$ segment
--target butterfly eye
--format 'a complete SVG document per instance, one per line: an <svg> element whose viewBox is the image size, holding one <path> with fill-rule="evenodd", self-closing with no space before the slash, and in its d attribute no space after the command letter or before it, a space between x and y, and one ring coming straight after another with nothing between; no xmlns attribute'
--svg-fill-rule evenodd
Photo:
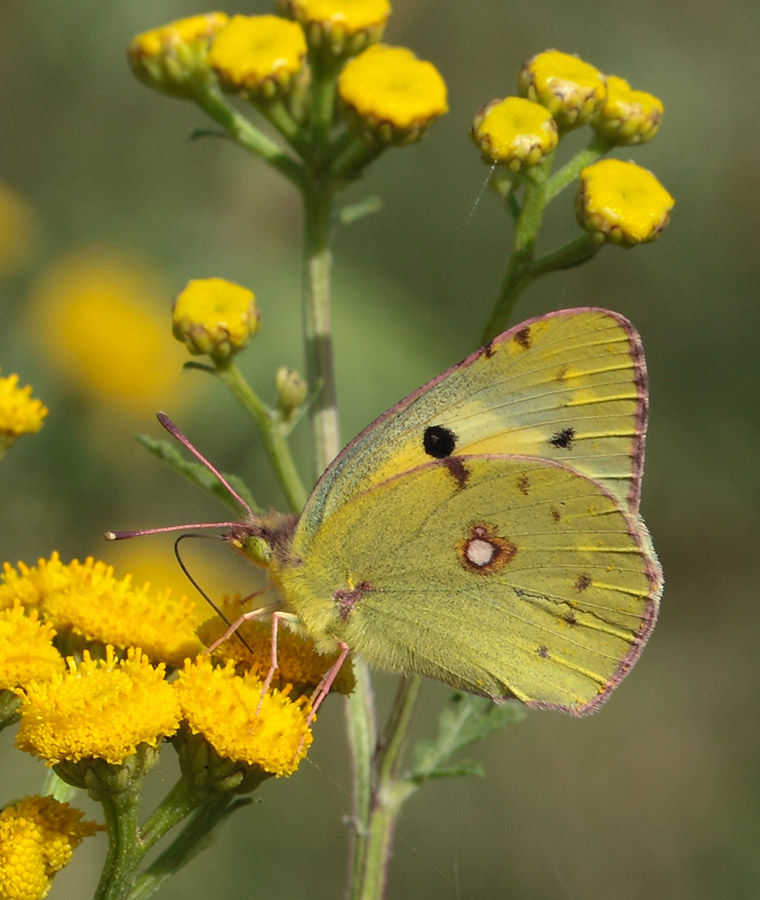
<svg viewBox="0 0 760 900"><path fill-rule="evenodd" d="M424 449L427 455L437 459L444 459L450 456L453 452L456 446L457 436L452 430L440 425L436 425L427 427L424 432L423 443Z"/></svg>

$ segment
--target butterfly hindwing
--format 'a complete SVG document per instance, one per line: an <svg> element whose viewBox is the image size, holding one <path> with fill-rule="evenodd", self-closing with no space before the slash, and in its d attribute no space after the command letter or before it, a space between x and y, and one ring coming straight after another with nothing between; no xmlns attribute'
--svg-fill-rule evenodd
<svg viewBox="0 0 760 900"><path fill-rule="evenodd" d="M592 710L602 702L635 661L655 621L662 576L642 522L626 511L608 489L565 465L530 458L487 454L435 460L399 474L360 493L337 508L313 535L297 529L288 561L273 574L309 632L342 640L374 666L429 676L464 690L497 698L515 697L531 705L554 707L577 714Z"/></svg>

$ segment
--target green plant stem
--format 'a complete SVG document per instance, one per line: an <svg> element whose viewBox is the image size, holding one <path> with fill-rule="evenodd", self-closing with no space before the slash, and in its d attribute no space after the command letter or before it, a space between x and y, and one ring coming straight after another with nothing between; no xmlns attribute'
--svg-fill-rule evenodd
<svg viewBox="0 0 760 900"><path fill-rule="evenodd" d="M133 889L129 896L129 900L144 900L151 895L169 878L206 847L215 837L214 832L219 823L239 807L250 802L249 798L235 799L225 792L213 796L200 806L182 831L172 843L148 868L137 880Z"/></svg>
<svg viewBox="0 0 760 900"><path fill-rule="evenodd" d="M194 98L200 107L212 118L242 147L267 162L297 186L302 185L302 167L298 162L286 153L273 141L256 128L250 121L235 110L217 89L211 87Z"/></svg>
<svg viewBox="0 0 760 900"><path fill-rule="evenodd" d="M548 178L546 189L546 204L554 198L566 187L577 179L582 169L596 162L611 149L612 144L596 135L586 147Z"/></svg>
<svg viewBox="0 0 760 900"><path fill-rule="evenodd" d="M216 363L216 373L256 422L262 436L267 453L292 510L299 511L304 505L307 495L291 454L283 425L277 416L264 405L245 379L236 365L230 358Z"/></svg>
<svg viewBox="0 0 760 900"><path fill-rule="evenodd" d="M551 170L555 154L549 154L542 164L529 170L526 176L526 186L525 197L516 223L513 244L508 267L492 314L484 330L481 343L485 344L506 328L519 295L532 278L531 269L535 243L546 204L546 193L548 174Z"/></svg>
<svg viewBox="0 0 760 900"><path fill-rule="evenodd" d="M147 820L141 828L142 843L146 850L151 848L168 832L198 807L202 800L193 789L186 778L180 778L154 812Z"/></svg>
<svg viewBox="0 0 760 900"><path fill-rule="evenodd" d="M129 790L112 794L103 793L100 798L104 813L109 840L109 847L100 880L94 896L94 900L125 900L131 891L136 873L144 853L139 836L138 824L139 790Z"/></svg>
<svg viewBox="0 0 760 900"><path fill-rule="evenodd" d="M303 327L307 380L317 391L310 411L313 437L315 472L317 478L335 456L340 447L330 309L330 280L332 257L330 246L330 230L332 214L333 188L330 182L312 170L308 173L303 193L304 215Z"/></svg>
<svg viewBox="0 0 760 900"><path fill-rule="evenodd" d="M386 886L391 843L397 819L404 802L413 794L417 787L413 781L397 778L402 753L422 684L422 679L417 676L402 679L387 723L383 741L374 763L374 776L367 820L356 823L355 846L347 900L382 900Z"/></svg>

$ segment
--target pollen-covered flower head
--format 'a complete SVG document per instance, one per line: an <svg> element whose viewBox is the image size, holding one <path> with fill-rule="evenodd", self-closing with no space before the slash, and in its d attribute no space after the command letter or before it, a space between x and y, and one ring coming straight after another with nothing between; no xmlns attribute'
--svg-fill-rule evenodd
<svg viewBox="0 0 760 900"><path fill-rule="evenodd" d="M273 15L251 16L235 15L214 39L209 55L210 64L217 74L224 89L230 92L243 94L253 99L271 97L287 88L295 74L301 69L307 50L306 40L300 24Z"/></svg>
<svg viewBox="0 0 760 900"><path fill-rule="evenodd" d="M58 642L73 651L89 644L96 647L110 643L123 651L131 647L141 647L151 659L178 667L186 657L193 656L201 649L195 633L197 615L195 602L184 596L173 596L170 590L152 590L149 585L133 586L130 575L117 580L113 567L89 557L83 563L76 559L66 565L55 552L49 560L40 559L36 568L19 564L19 574L7 566L4 575L4 583L0 588L0 604L16 598L25 605L37 607L44 621L51 623L58 633Z"/></svg>
<svg viewBox="0 0 760 900"><path fill-rule="evenodd" d="M634 163L607 158L582 170L580 176L580 186L577 201L577 215L582 226L600 241L608 241L630 247L636 244L652 241L658 238L668 223L670 214L675 202L673 198L652 173Z"/></svg>
<svg viewBox="0 0 760 900"><path fill-rule="evenodd" d="M192 279L175 299L172 316L174 337L185 343L191 354L207 354L217 360L224 359L243 349L260 329L261 319L255 296L252 291L221 278Z"/></svg>
<svg viewBox="0 0 760 900"><path fill-rule="evenodd" d="M228 22L228 16L220 12L211 12L174 21L155 29L140 34L133 38L128 47L128 58L134 74L146 84L171 95L190 98L196 96L210 85L215 80L207 62L208 48L213 36Z"/></svg>
<svg viewBox="0 0 760 900"><path fill-rule="evenodd" d="M336 660L338 654L320 654L314 648L314 642L283 625L277 631L277 657L278 667L273 684L281 686L288 684L293 686L295 694L311 693ZM221 660L235 662L237 672L247 672L262 679L267 676L271 663L272 619L257 619L244 622L234 635L213 650L213 655ZM222 636L227 627L219 616L215 615L199 626L198 637L209 647ZM355 682L351 664L347 659L331 685L331 691L349 695L354 690ZM223 598L219 609L231 623L236 621L250 604L241 600L240 595L230 598Z"/></svg>
<svg viewBox="0 0 760 900"><path fill-rule="evenodd" d="M558 128L550 112L543 105L518 97L509 97L503 100L492 101L476 115L472 128L472 136L487 163L496 162L515 171L538 164L558 145Z"/></svg>
<svg viewBox="0 0 760 900"><path fill-rule="evenodd" d="M96 759L119 766L143 744L155 749L160 741L175 732L179 723L179 706L172 687L165 679L165 668L162 663L154 667L140 650L130 650L126 659L118 660L110 646L104 659L95 661L85 649L81 664L69 656L67 670L43 682L30 682L20 692L22 698L21 719L16 739L17 746L53 765L63 761L74 763Z"/></svg>
<svg viewBox="0 0 760 900"><path fill-rule="evenodd" d="M295 771L314 738L307 724L310 709L306 697L290 699L291 686L280 689L271 688L262 696L263 681L253 673L238 675L232 662L215 667L207 656L187 661L175 685L184 720L190 732L201 735L220 758L279 776L290 775ZM242 781L243 770L237 769Z"/></svg>
<svg viewBox="0 0 760 900"><path fill-rule="evenodd" d="M433 63L420 60L407 48L375 44L347 62L340 75L338 85L340 97L350 112L349 123L366 141L387 144L412 142L422 138L434 120L448 111L446 84Z"/></svg>
<svg viewBox="0 0 760 900"><path fill-rule="evenodd" d="M588 121L605 100L607 88L604 75L593 66L575 56L554 50L548 50L533 57L524 64L518 75L518 87L522 95L545 106L551 113L561 130L579 127Z"/></svg>
<svg viewBox="0 0 760 900"><path fill-rule="evenodd" d="M616 145L625 145L643 143L652 139L658 133L664 110L662 102L655 96L646 92L633 90L625 79L612 75L607 77L607 98L594 117L591 124L600 136Z"/></svg>
<svg viewBox="0 0 760 900"><path fill-rule="evenodd" d="M28 385L22 388L18 386L19 379L17 374L12 374L6 377L0 377L0 453L12 444L19 437L25 434L35 433L39 431L45 418L49 411L40 400L31 397L32 388Z"/></svg>
<svg viewBox="0 0 760 900"><path fill-rule="evenodd" d="M17 599L13 606L0 611L0 690L11 690L34 681L43 681L63 671L65 667L63 658L53 645L54 629L51 624L40 622L36 608L27 612Z"/></svg>
<svg viewBox="0 0 760 900"><path fill-rule="evenodd" d="M284 7L302 24L310 47L324 49L335 55L354 55L381 38L391 9L389 0L285 0Z"/></svg>
<svg viewBox="0 0 760 900"><path fill-rule="evenodd" d="M6 900L41 900L50 890L53 876L71 860L74 850L83 839L103 828L92 821L85 821L81 811L49 796L28 796L6 807L0 813L0 896Z"/></svg>

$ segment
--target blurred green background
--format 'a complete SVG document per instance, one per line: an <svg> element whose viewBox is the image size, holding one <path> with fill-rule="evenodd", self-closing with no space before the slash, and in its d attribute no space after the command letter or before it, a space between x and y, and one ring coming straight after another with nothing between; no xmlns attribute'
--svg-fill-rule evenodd
<svg viewBox="0 0 760 900"><path fill-rule="evenodd" d="M760 18L755 0L727 0L723 4L563 2L508 3L503 0L398 0L385 37L433 61L448 81L451 111L420 145L386 153L350 196L381 195L383 211L342 232L336 245L335 304L338 376L345 440L396 400L473 349L504 269L511 227L490 190L482 191L487 172L468 138L469 121L481 104L515 90L515 72L526 57L551 46L573 53L663 98L667 115L654 143L615 154L652 169L678 202L661 242L629 252L607 247L591 264L537 283L521 298L517 318L573 305L606 305L629 316L642 332L650 370L652 410L642 508L667 576L661 619L638 667L600 714L584 721L538 712L477 748L487 778L430 784L409 803L398 826L390 898L528 898L600 900L750 898L760 895L760 787L758 653L758 386L760 179L757 158L760 130L752 92L760 74L756 40ZM58 548L65 559L93 554L141 577L175 579L170 538L105 547L102 531L217 518L222 509L150 458L131 438L140 431L158 434L153 411L164 407L217 465L245 476L263 502L280 505L253 429L223 389L200 373L179 373L185 356L169 332L170 297L191 277L222 275L256 290L265 327L240 364L267 398L277 364L301 366L299 331L300 207L289 186L226 141L187 139L208 122L195 107L151 92L131 78L123 50L134 33L207 8L197 1L3 0L0 15L0 183L21 204L0 235L9 248L0 277L0 362L4 375L16 370L51 409L41 435L22 439L1 465L0 559L30 563ZM335 898L342 895L350 782L340 702L332 699L320 719L315 748L295 778L264 784L259 803L230 819L218 841L163 890L162 897ZM87 897L96 883L105 845L101 838L86 842L52 888L54 898ZM42 767L16 752L5 732L0 805L39 787ZM205 560L194 545L187 553L215 591L245 589L247 574L213 544ZM546 248L577 233L569 196L551 208L543 237ZM447 691L431 683L425 689L418 733L431 730ZM114 315L69 317L66 306L84 292ZM176 776L169 753L152 782L154 803ZM268 13L269 2L250 2L228 12ZM379 677L381 698L393 692L394 678ZM143 321L115 312L135 303Z"/></svg>

